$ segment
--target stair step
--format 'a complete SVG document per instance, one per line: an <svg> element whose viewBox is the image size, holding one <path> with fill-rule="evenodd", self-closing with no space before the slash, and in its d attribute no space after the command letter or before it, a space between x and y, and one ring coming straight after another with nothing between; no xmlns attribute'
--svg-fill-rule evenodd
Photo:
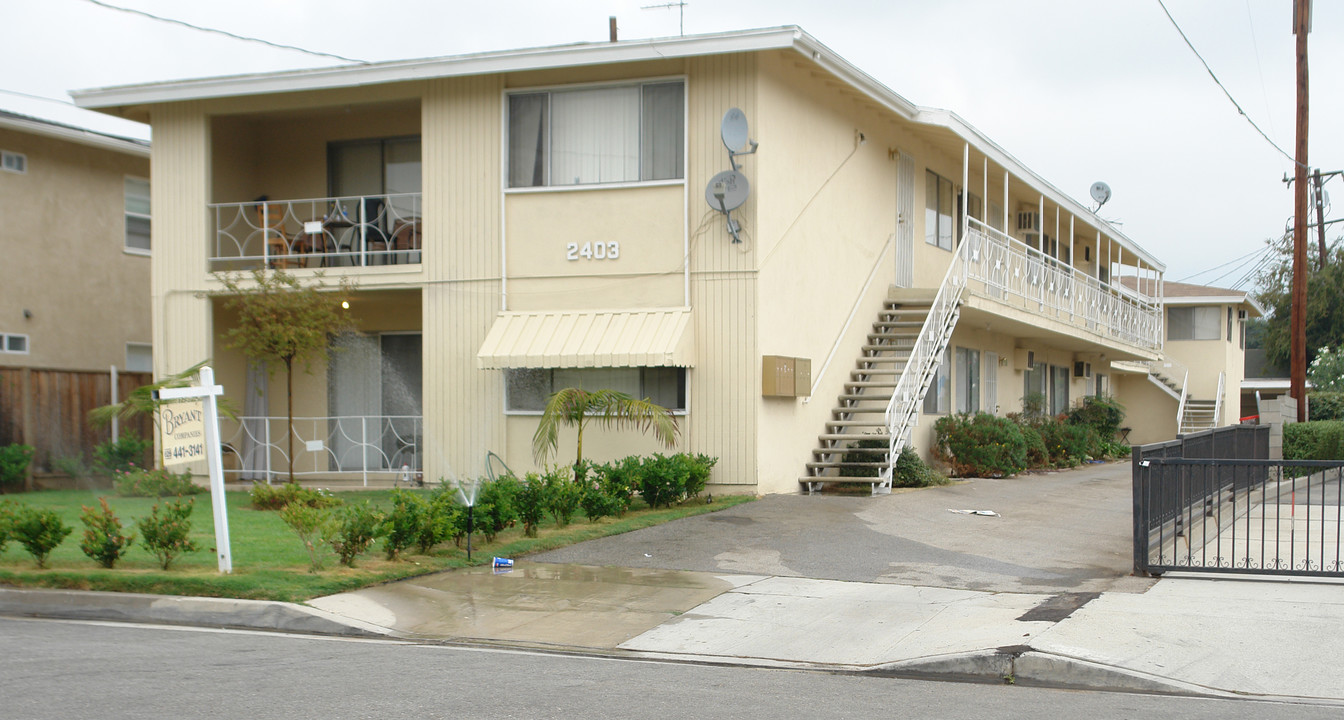
<svg viewBox="0 0 1344 720"><path fill-rule="evenodd" d="M874 477L831 476L815 476L813 477L803 477L799 478L799 483L815 483L819 482L830 483L857 484L876 484L881 482L880 478Z"/></svg>
<svg viewBox="0 0 1344 720"><path fill-rule="evenodd" d="M834 409L842 409L847 410L851 407L842 405L845 401L868 401L875 402L879 401L885 404L889 402L891 398L890 394L873 393L875 394L845 394L836 397L841 406Z"/></svg>
<svg viewBox="0 0 1344 720"><path fill-rule="evenodd" d="M890 369L868 368L851 371L851 378L859 376L885 375L894 377L901 375L904 369Z"/></svg>
<svg viewBox="0 0 1344 720"><path fill-rule="evenodd" d="M854 388L882 388L893 389L897 387L899 383L895 382L865 381L852 381L845 384L845 389Z"/></svg>
<svg viewBox="0 0 1344 720"><path fill-rule="evenodd" d="M892 345L866 344L860 347L865 351L897 351L898 353L903 353L905 357L909 356L910 347L905 347Z"/></svg>
<svg viewBox="0 0 1344 720"><path fill-rule="evenodd" d="M889 464L885 461L859 462L824 461L826 462L809 462L805 464L808 469L853 468L866 467L871 468L880 468L885 467Z"/></svg>
<svg viewBox="0 0 1344 720"><path fill-rule="evenodd" d="M889 450L886 446L875 448L861 448L837 446L835 447L825 447L813 449L812 453L814 457L823 456L873 456L872 462L884 461ZM860 458L859 462L869 462L869 460Z"/></svg>
<svg viewBox="0 0 1344 720"><path fill-rule="evenodd" d="M848 433L826 433L818 436L819 441L836 441L859 440L881 440L889 443L889 436L870 434Z"/></svg>

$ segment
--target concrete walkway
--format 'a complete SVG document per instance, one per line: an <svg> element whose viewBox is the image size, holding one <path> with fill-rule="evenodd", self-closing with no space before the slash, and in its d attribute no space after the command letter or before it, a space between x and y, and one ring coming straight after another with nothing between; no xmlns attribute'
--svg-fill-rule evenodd
<svg viewBox="0 0 1344 720"><path fill-rule="evenodd" d="M1275 698L1344 704L1344 676L1331 671L1344 651L1344 587L1339 583L1168 576L1159 581L1128 576L1128 465L1110 465L1001 481L980 481L883 497L772 497L724 511L520 560L511 572L485 568L445 573L313 600L307 606L198 598L168 599L114 594L0 590L0 614L86 617L228 626L523 646L693 662L706 662L1158 692ZM1001 517L949 514L948 509L990 509Z"/></svg>

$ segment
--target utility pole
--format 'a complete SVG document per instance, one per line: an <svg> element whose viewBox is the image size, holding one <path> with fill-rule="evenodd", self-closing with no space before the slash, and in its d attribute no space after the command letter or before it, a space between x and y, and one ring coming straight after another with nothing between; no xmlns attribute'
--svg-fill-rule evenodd
<svg viewBox="0 0 1344 720"><path fill-rule="evenodd" d="M1319 167L1313 174L1314 196L1314 203L1317 216L1318 241L1319 249L1319 264L1318 269L1325 269L1327 262L1326 223L1324 216L1324 206L1322 185L1323 181Z"/></svg>
<svg viewBox="0 0 1344 720"><path fill-rule="evenodd" d="M1297 400L1297 422L1306 421L1306 355L1305 322L1307 300L1306 287L1307 202L1308 132L1308 74L1307 39L1310 28L1311 0L1294 0L1293 31L1296 37L1296 132L1293 245L1294 249L1291 323L1290 367L1290 395Z"/></svg>

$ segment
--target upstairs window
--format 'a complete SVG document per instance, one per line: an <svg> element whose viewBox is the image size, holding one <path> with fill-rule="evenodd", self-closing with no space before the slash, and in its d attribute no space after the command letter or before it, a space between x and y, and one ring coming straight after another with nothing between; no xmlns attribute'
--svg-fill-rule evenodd
<svg viewBox="0 0 1344 720"><path fill-rule="evenodd" d="M953 182L930 171L926 171L926 196L925 235L926 243L949 251L953 248L954 218L956 199Z"/></svg>
<svg viewBox="0 0 1344 720"><path fill-rule="evenodd" d="M508 96L508 187L545 187L683 179L684 175L684 84L680 81L512 94Z"/></svg>
<svg viewBox="0 0 1344 720"><path fill-rule="evenodd" d="M0 352L6 353L25 354L29 354L28 336L23 334L0 333Z"/></svg>
<svg viewBox="0 0 1344 720"><path fill-rule="evenodd" d="M149 180L143 178L127 177L125 181L125 250L147 254L150 250L150 228L151 224L150 187Z"/></svg>
<svg viewBox="0 0 1344 720"><path fill-rule="evenodd" d="M1220 308L1216 306L1196 306L1192 307L1168 307L1168 340L1175 341L1202 340L1219 340L1221 336L1220 319Z"/></svg>
<svg viewBox="0 0 1344 720"><path fill-rule="evenodd" d="M22 154L8 151L0 151L0 169L9 172L20 174L26 174L26 156Z"/></svg>

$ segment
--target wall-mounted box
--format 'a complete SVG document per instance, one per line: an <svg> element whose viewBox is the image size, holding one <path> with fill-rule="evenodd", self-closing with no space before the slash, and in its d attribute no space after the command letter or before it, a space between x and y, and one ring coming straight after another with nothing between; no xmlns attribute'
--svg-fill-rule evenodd
<svg viewBox="0 0 1344 720"><path fill-rule="evenodd" d="M1017 371L1025 371L1030 370L1035 363L1035 355L1034 351L1019 348L1013 350L1013 369Z"/></svg>
<svg viewBox="0 0 1344 720"><path fill-rule="evenodd" d="M811 382L810 359L771 355L764 355L762 359L762 396L767 397L806 397L810 395Z"/></svg>

